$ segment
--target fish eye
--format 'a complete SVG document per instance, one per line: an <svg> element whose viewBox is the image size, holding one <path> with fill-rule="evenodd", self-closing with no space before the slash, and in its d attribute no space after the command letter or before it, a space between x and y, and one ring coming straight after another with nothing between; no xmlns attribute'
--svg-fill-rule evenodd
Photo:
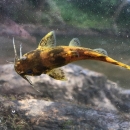
<svg viewBox="0 0 130 130"><path fill-rule="evenodd" d="M30 69L25 72L28 74L32 74L34 72Z"/></svg>

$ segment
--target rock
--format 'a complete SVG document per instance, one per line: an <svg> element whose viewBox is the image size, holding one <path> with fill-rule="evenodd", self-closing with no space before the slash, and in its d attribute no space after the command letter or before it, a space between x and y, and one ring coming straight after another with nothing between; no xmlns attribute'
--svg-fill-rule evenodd
<svg viewBox="0 0 130 130"><path fill-rule="evenodd" d="M86 107L81 107L74 105L73 105L66 103L56 102L48 101L33 99L27 99L25 100L17 101L13 103L13 109L11 110L15 111L14 115L18 113L20 113L21 117L25 118L26 120L30 120L30 123L33 123L32 128L36 130L61 130L66 129L87 130L85 129L91 130L95 129L96 130L115 130L119 129L123 130L128 129L130 128L130 122L126 119L125 118L122 122L122 119L117 113L113 112L98 110Z"/></svg>
<svg viewBox="0 0 130 130"><path fill-rule="evenodd" d="M23 27L7 17L1 17L3 18L0 17L2 20L1 22L0 20L0 28L1 32L0 30L0 36L13 37L15 36L16 38L16 36L24 39L29 40L34 43L36 42L36 38L30 35Z"/></svg>
<svg viewBox="0 0 130 130"><path fill-rule="evenodd" d="M63 67L64 70L68 79L68 81L59 81L51 78L47 75L43 75L35 77L30 77L30 79L33 83L35 87L35 88L34 90L29 83L18 75L13 68L13 65L8 65L0 66L0 81L1 89L0 93L3 94L19 94L21 95L27 93L34 94L38 96L41 96L45 98L49 98L50 100L57 101L63 101L72 102L78 104L88 104L97 107L101 108L103 107L108 109L115 110L116 109L111 100L116 99L112 96L118 96L119 91L120 93L120 88L118 88L116 84L111 82L107 80L105 76L99 73L93 72L91 71L75 65L70 64L68 65ZM39 93L35 90L36 89L37 89L42 93ZM116 100L117 100L121 99L117 97Z"/></svg>
<svg viewBox="0 0 130 130"><path fill-rule="evenodd" d="M26 129L43 130L60 130L64 129L87 130L117 130L115 129L125 130L130 128L129 114L130 110L129 90L124 90L115 83L109 80L102 74L85 69L76 65L70 64L63 67L64 70L69 81L58 81L51 78L47 75L43 75L35 77L30 77L30 78L36 88L42 93L39 93L33 89L30 85L15 72L12 65L8 64L9 65L0 65L0 94L2 95L0 99L1 106L6 109L1 109L0 114L3 117L7 117L9 114L12 120L17 119L19 123L22 120ZM2 118L3 121L9 122L7 118ZM10 128L6 122L4 127ZM17 122L13 121L16 126Z"/></svg>

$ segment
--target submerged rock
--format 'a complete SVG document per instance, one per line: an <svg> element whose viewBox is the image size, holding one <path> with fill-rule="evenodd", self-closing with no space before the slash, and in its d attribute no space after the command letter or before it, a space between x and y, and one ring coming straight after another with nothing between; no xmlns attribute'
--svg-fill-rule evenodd
<svg viewBox="0 0 130 130"><path fill-rule="evenodd" d="M63 67L64 70L69 81L58 81L51 78L47 75L43 75L35 77L30 77L36 89L37 89L42 93L39 93L28 84L30 83L27 82L18 75L16 73L13 68L13 65L6 65L0 66L0 89L1 99L0 97L1 106L4 106L5 108L0 114L6 116L2 114L7 108L11 108L11 112L6 112L12 115L12 109L14 113L13 114L12 118L13 120L16 114L18 119L24 120L25 124L30 126L25 129L44 130L61 130L65 129L86 130L118 130L116 129L125 130L130 128L129 114L130 108L130 102L129 97L130 95L129 90L124 90L115 83L111 81L107 80L105 76L99 73L88 70L73 64L70 64ZM6 123L5 125L7 128L8 126ZM6 120L8 121L8 119L4 118Z"/></svg>
<svg viewBox="0 0 130 130"><path fill-rule="evenodd" d="M1 17L1 14L0 17L2 20L0 22L0 28L1 32L0 30L0 36L6 36L6 38L9 37L15 37L13 36L17 37L15 36L28 40L28 38L31 42L35 43L36 41L35 37L34 37L29 34L30 33L26 31L22 26L18 24L14 21L10 19L7 17Z"/></svg>

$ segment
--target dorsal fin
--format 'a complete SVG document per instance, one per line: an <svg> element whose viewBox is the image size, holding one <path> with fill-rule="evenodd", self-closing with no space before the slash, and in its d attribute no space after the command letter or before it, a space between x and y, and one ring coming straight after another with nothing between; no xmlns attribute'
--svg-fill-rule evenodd
<svg viewBox="0 0 130 130"><path fill-rule="evenodd" d="M80 46L80 42L78 38L74 38L70 41L69 46Z"/></svg>
<svg viewBox="0 0 130 130"><path fill-rule="evenodd" d="M107 51L101 48L98 48L93 50L96 51L102 54L107 55L108 55Z"/></svg>
<svg viewBox="0 0 130 130"><path fill-rule="evenodd" d="M56 32L52 31L50 32L42 38L38 46L39 50L41 48L48 47L52 47L56 46L56 42L55 33Z"/></svg>

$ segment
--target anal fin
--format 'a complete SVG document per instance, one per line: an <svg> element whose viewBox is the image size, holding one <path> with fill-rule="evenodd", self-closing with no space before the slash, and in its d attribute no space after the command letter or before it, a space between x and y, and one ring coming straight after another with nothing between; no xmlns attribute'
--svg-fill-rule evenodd
<svg viewBox="0 0 130 130"><path fill-rule="evenodd" d="M47 72L48 75L53 78L57 80L59 80L66 81L67 79L64 72L61 68L56 68L54 69L53 69Z"/></svg>

